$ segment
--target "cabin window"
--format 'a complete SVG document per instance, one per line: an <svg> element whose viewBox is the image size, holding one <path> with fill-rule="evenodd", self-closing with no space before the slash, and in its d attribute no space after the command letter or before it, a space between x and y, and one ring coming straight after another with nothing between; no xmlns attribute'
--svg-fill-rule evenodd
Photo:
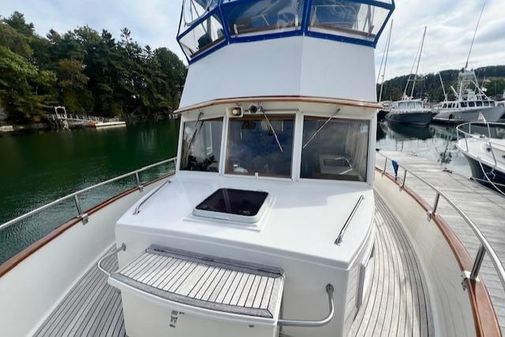
<svg viewBox="0 0 505 337"><path fill-rule="evenodd" d="M387 9L353 1L345 0L313 0L310 11L310 30L326 33L363 39L363 38L373 41L379 32L389 13Z"/></svg>
<svg viewBox="0 0 505 337"><path fill-rule="evenodd" d="M210 172L218 172L219 168L219 161L221 150L222 128L223 118L218 119L202 120L187 122L184 123L181 161L180 168L182 170Z"/></svg>
<svg viewBox="0 0 505 337"><path fill-rule="evenodd" d="M485 101L484 103L483 101L483 105L486 107L489 107L489 102Z"/></svg>
<svg viewBox="0 0 505 337"><path fill-rule="evenodd" d="M303 138L301 168L301 178L343 180L366 181L369 135L369 121L345 119L340 119L328 117L305 117L303 125Z"/></svg>
<svg viewBox="0 0 505 337"><path fill-rule="evenodd" d="M279 1L263 0L251 1L229 0L224 0L223 11L229 25L228 29L231 36L236 36L253 34L267 32L271 32L300 29L303 12L303 0L283 0Z"/></svg>
<svg viewBox="0 0 505 337"><path fill-rule="evenodd" d="M273 177L282 177L287 178L291 177L294 128L295 119L294 115L273 115L260 114L253 116L246 116L242 118L233 118L229 120L229 130L227 150L227 159L225 168L225 172L231 174L268 176Z"/></svg>
<svg viewBox="0 0 505 337"><path fill-rule="evenodd" d="M460 103L462 108L467 108L467 102L462 102Z"/></svg>
<svg viewBox="0 0 505 337"><path fill-rule="evenodd" d="M180 35L180 39L179 41L184 52L190 58L218 44L222 41L224 41L224 36L223 27L220 20L216 14L210 16L206 19L186 32Z"/></svg>
<svg viewBox="0 0 505 337"><path fill-rule="evenodd" d="M469 103L469 107L475 107L475 102L469 102L468 105Z"/></svg>
<svg viewBox="0 0 505 337"><path fill-rule="evenodd" d="M476 103L477 108L478 107L482 107L482 103L483 102L479 101L477 102Z"/></svg>

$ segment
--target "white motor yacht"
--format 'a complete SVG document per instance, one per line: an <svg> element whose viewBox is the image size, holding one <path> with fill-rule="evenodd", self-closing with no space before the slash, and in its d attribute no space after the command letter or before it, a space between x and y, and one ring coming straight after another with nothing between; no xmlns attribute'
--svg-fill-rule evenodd
<svg viewBox="0 0 505 337"><path fill-rule="evenodd" d="M505 192L505 123L500 123L475 122L471 123L465 123L457 126L457 132L458 139L457 144L458 149L462 152L469 163L472 173L473 178L483 184L502 192Z"/></svg>
<svg viewBox="0 0 505 337"><path fill-rule="evenodd" d="M479 85L474 70L464 70L458 74L458 90L456 91L451 87L455 96L455 100L446 100L438 105L434 111L437 113L433 119L439 122L456 123L477 122L481 115L489 122L495 122L501 119L505 113L505 106L497 104L494 100L488 97Z"/></svg>
<svg viewBox="0 0 505 337"><path fill-rule="evenodd" d="M505 272L486 239L476 230L481 249L474 261L436 209L443 196L439 191L435 200L423 201L405 186L406 170L401 184L390 174L388 157L376 168L376 113L380 106L375 99L374 48L394 8L394 1L338 0L214 0L185 0L178 39L189 61L189 72L178 112L181 116L178 156L76 192L0 225L0 230L22 236L23 222L65 202L73 202L78 215L30 244L0 266L0 336L128 336L132 337L203 336L339 337L370 336L500 336L500 328L485 284L478 276L484 255L491 259L503 283ZM123 179L134 179L135 186L86 210L81 205L88 192ZM144 180L146 170L164 167L163 174L155 180Z"/></svg>

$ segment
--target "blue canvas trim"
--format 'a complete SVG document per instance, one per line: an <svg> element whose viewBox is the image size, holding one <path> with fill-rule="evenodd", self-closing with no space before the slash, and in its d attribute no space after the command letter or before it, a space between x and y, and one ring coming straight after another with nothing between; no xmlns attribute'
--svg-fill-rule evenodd
<svg viewBox="0 0 505 337"><path fill-rule="evenodd" d="M228 43L224 40L218 44L210 48L209 49L197 54L192 58L189 60L188 61L189 64L191 64L199 60L216 51L228 45Z"/></svg>
<svg viewBox="0 0 505 337"><path fill-rule="evenodd" d="M234 36L230 31L230 27L226 10L233 7L239 3L254 3L258 0L236 0L225 3L224 0L219 0L216 7L198 19L189 27L182 32L180 31L183 15L182 10L179 22L179 29L177 37L177 41L184 53L189 64L193 63L228 44L237 43L243 43L266 40L295 36L305 36L353 44L375 48L396 6L394 0L391 4L375 0L345 0L345 1L368 5L383 8L389 11L374 40L372 41L364 39L338 35L310 30L310 19L313 0L305 0L302 15L301 26L290 31L270 33L266 31L256 35L244 36ZM205 51L197 54L193 57L188 56L182 47L181 39L196 27L212 16L216 16L223 28L224 37L223 41Z"/></svg>

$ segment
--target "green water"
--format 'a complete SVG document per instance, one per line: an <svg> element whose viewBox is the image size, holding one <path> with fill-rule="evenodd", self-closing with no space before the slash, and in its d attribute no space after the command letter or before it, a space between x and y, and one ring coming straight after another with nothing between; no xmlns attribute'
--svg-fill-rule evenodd
<svg viewBox="0 0 505 337"><path fill-rule="evenodd" d="M153 163L175 156L178 137L178 122L163 121L155 123L143 123L120 128L97 130L89 129L55 132L47 132L0 136L0 224L4 222L74 191ZM56 206L0 232L0 263L41 237L72 216L76 213L72 200ZM135 179L125 179L82 196L83 209L88 208L124 189L135 185ZM144 182L161 173L160 169L147 172L140 177Z"/></svg>
<svg viewBox="0 0 505 337"><path fill-rule="evenodd" d="M178 122L164 122L130 125L126 128L99 130L88 129L60 132L49 132L0 136L0 224L4 222L72 192L152 163L175 156L178 136ZM411 152L466 175L470 173L467 162L455 147L456 135L453 127L431 125L425 128L416 128L379 123L377 134L377 147L382 149ZM77 214L73 201L69 200L8 228L0 232L0 263L4 261ZM82 195L81 200L83 209L87 209L112 196L128 188L135 186L135 181L132 177ZM168 166L141 174L141 180L147 181L165 172Z"/></svg>

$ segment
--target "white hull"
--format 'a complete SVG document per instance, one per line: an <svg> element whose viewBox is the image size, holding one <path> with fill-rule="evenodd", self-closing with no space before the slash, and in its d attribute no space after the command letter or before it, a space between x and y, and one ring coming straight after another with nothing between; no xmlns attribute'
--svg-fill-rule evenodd
<svg viewBox="0 0 505 337"><path fill-rule="evenodd" d="M496 106L491 108L462 109L448 109L444 110L440 109L437 114L433 119L436 121L456 123L479 121L480 114L484 117L487 122L495 122L501 119L505 112L505 107Z"/></svg>

